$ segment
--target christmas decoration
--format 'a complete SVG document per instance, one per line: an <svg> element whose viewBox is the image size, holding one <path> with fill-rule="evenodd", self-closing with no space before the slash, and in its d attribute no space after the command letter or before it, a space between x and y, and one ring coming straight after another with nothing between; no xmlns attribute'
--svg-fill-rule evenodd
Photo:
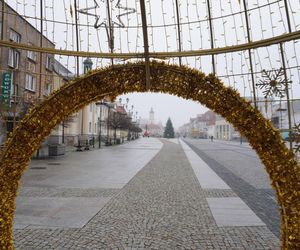
<svg viewBox="0 0 300 250"><path fill-rule="evenodd" d="M121 4L121 0L94 0L94 6L78 10L79 13L91 16L94 16L96 20L94 26L95 30L102 26L106 27L109 26L109 19L107 11L105 16L103 16L96 10L107 10L111 13L120 13L116 15L111 17L112 21L110 21L118 27L120 27L124 28L125 26L121 18L124 16L132 14L136 12L137 11L133 8L125 7ZM116 2L115 4L113 3Z"/></svg>
<svg viewBox="0 0 300 250"><path fill-rule="evenodd" d="M256 109L235 90L229 87L225 87L221 81L213 74L206 75L200 71L182 66L168 65L154 61L150 63L151 84L150 91L158 93L162 92L199 102L225 118L246 138L259 156L269 175L273 186L276 191L281 217L281 235L282 249L300 249L300 168L294 154L287 149L278 131L274 129L270 121L264 118L262 114ZM48 136L53 128L65 119L88 104L102 99L106 96L114 97L131 92L146 92L145 73L145 63L137 62L90 71L86 74L63 86L46 99L29 111L10 135L6 142L0 158L0 249L13 249L13 234L12 230L15 207L15 200L17 195L20 179L29 162L32 155L39 147L44 138Z"/></svg>
<svg viewBox="0 0 300 250"><path fill-rule="evenodd" d="M170 118L168 118L164 132L164 138L174 138L174 129Z"/></svg>
<svg viewBox="0 0 300 250"><path fill-rule="evenodd" d="M291 81L285 81L284 72L283 68L278 69L280 70L270 71L262 70L262 76L263 80L259 80L259 81L256 85L261 89L265 89L263 92L265 98L274 95L278 97L282 98L285 96L286 86L288 83L291 83Z"/></svg>

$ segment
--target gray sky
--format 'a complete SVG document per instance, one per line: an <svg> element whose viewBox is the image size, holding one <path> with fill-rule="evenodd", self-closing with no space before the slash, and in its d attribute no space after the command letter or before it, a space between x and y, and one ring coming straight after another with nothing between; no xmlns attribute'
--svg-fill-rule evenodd
<svg viewBox="0 0 300 250"><path fill-rule="evenodd" d="M138 117L141 116L142 118L149 119L149 114L151 107L153 108L155 117L155 122L161 121L164 126L169 116L171 119L174 127L177 128L183 124L188 122L190 117L194 117L198 114L203 113L208 110L208 109L196 102L191 101L187 100L174 96L166 94L142 93L132 93L134 94L129 94L118 97L117 100L121 97L123 104L128 96L129 100L128 106L134 105L134 112L138 110Z"/></svg>

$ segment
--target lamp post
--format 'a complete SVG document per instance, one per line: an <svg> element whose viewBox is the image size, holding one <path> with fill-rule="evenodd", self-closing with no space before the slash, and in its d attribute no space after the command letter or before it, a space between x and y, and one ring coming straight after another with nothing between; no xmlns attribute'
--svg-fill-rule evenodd
<svg viewBox="0 0 300 250"><path fill-rule="evenodd" d="M118 124L117 126L116 118L117 120L116 116L116 112L113 112L113 118L114 126L113 141L114 146L116 143L116 135Z"/></svg>
<svg viewBox="0 0 300 250"><path fill-rule="evenodd" d="M102 100L101 101L96 103L97 106L99 106L100 110L98 121L99 123L99 148L101 148L101 140L102 124L102 106L104 106L108 107L108 114L109 116L109 111L110 107L108 103L107 103ZM107 132L108 130L108 125L107 126ZM108 120L107 123L108 124Z"/></svg>
<svg viewBox="0 0 300 250"><path fill-rule="evenodd" d="M62 144L66 143L65 142L65 139L64 141L65 138L64 139L65 136L65 129L64 131L65 126L65 122L63 120L62 125Z"/></svg>
<svg viewBox="0 0 300 250"><path fill-rule="evenodd" d="M99 150L101 147L101 130L102 114L102 106L104 103L102 99L101 101L96 103L96 106L99 106L100 112L99 119L98 117L99 129Z"/></svg>
<svg viewBox="0 0 300 250"><path fill-rule="evenodd" d="M130 139L130 127L131 121L130 123L131 116L131 112L128 108L129 98L126 98L126 102L125 104L122 104L122 98L119 98L119 102L122 106L123 105L123 106L125 110L128 115L127 117L128 121L128 130L127 141L131 140ZM131 106L132 108L133 111L133 105Z"/></svg>
<svg viewBox="0 0 300 250"><path fill-rule="evenodd" d="M131 128L130 130L131 126L131 125L133 121L133 113L134 105L131 105L131 110L129 110L129 114L130 124L128 134L128 140L131 140Z"/></svg>
<svg viewBox="0 0 300 250"><path fill-rule="evenodd" d="M102 102L100 105L100 109L99 124L99 150L101 147L101 130L102 116L102 104L101 106Z"/></svg>
<svg viewBox="0 0 300 250"><path fill-rule="evenodd" d="M107 125L107 134L106 145L109 145L109 126L110 112L110 107L108 103L107 108L108 106L108 110Z"/></svg>

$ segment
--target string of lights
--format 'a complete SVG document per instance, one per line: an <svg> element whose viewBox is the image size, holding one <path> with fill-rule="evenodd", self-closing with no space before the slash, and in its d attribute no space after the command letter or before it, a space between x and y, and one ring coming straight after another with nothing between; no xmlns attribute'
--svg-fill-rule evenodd
<svg viewBox="0 0 300 250"><path fill-rule="evenodd" d="M269 6L270 5L274 5L279 3L283 1L284 0L274 0L274 1L266 3L266 4L257 5L256 7L250 8L248 10L249 12L264 8ZM5 12L8 15L17 15L22 17L26 19L30 19L34 20L38 23L40 21L40 17L38 17L38 15L33 16L29 15L25 15L13 13ZM226 15L213 17L212 20L222 19L223 18L230 17L230 18L237 15L243 15L244 11L240 10L242 11L231 13ZM56 20L43 18L43 21L48 22L54 22L58 24L71 25L72 25L72 21L71 23L69 22ZM204 19L199 20L195 20L188 22L181 22L181 25L196 24L200 22L206 23L207 19L202 18ZM160 28L176 26L176 24L172 23L167 23L164 25L150 25L147 27ZM131 29L135 29L141 27L141 23L140 25L128 25L127 28ZM83 27L92 26L94 25L86 24L81 24L78 26ZM101 26L100 29L104 29L106 28ZM296 27L300 26L299 24L296 24ZM201 3L205 5L205 1ZM202 8L198 9L201 10L201 9Z"/></svg>
<svg viewBox="0 0 300 250"><path fill-rule="evenodd" d="M62 0L63 11L59 17L53 0L48 1L42 0L44 13L41 18L39 11L40 1L34 0L32 5L26 4L27 0L22 0L22 2L16 3L16 7L21 16L28 20L38 31L41 20L44 24L43 34L55 43L55 47L67 52L60 54L57 50L46 50L46 53L54 54L55 58L67 68L76 73L77 69L75 57L79 58L81 65L85 58L83 54L75 55L67 51L76 51L76 30L78 30L79 52L85 51L95 64L96 67L102 67L110 64L111 60L100 55L96 56L94 52L106 53L109 49L107 33L107 25L101 26L100 24L109 20L102 20L106 13L100 13L98 8L90 9L93 5L93 0L77 1L79 13L76 25L74 1ZM179 29L176 20L176 4L174 0L168 4L166 0L159 3L160 9L154 8L154 3L147 0L146 5L148 20L148 30L150 52L162 51L169 52L172 56L160 56L157 60L163 60L169 63L179 64L181 56L184 61L184 65L202 70L207 73L211 71L211 61L208 55L192 56L193 49L204 50L210 47L207 37L209 33L207 29L208 21L203 10L207 7L207 1L179 1ZM247 11L249 17L251 40L256 41L287 33L287 25L283 1L273 1L269 0L262 2L257 0L249 4L245 10L243 1L239 4L233 1L222 2L213 2L211 8L213 12L211 18L213 26L218 28L213 31L215 49L229 47L233 45L246 43L246 25L244 16ZM250 58L246 50L234 52L221 53L215 56L216 73L223 79L226 84L241 91L242 95L249 97L255 92L261 96L262 90L252 86L251 74L256 82L260 81L262 70L274 70L280 68L281 62L279 45L274 46L263 46L259 48L250 48L253 62L253 72L250 71ZM110 8L110 15L117 18L113 22L114 53L141 53L137 56L142 58L143 50L143 39L141 39L141 29L142 29L140 8L138 0L121 0L119 7L115 5ZM283 44L285 48L284 55L288 76L293 83L290 90L292 99L299 97L294 86L299 84L299 68L299 59L296 52L299 47L298 40L292 40ZM179 49L178 31L182 38L181 46L183 51L191 51L191 56L181 55L175 56ZM297 31L298 23L298 14L293 11L290 15L293 30ZM134 56L129 59L113 59L117 62L135 61ZM5 11L6 20L10 16L17 16L18 13ZM94 29L99 14L103 16L98 20L100 28ZM156 39L163 39L164 43L156 43ZM292 7L296 10L300 9L299 4ZM133 13L123 15L122 14L125 10ZM256 32L255 27L260 27L261 32ZM25 39L29 38L28 26ZM87 11L89 15L82 14L82 10ZM263 15L267 9L270 15ZM111 1L112 6L118 1ZM38 77L39 72L32 74ZM53 32L59 29L61 33ZM16 48L21 51L26 48ZM3 67L2 71L10 69ZM37 42L39 37L35 34ZM134 12L129 8L135 8ZM27 70L20 70L21 73Z"/></svg>

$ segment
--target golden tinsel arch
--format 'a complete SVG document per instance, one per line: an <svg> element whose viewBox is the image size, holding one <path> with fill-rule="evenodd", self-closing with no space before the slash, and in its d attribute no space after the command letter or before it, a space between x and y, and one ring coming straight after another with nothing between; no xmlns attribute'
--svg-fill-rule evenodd
<svg viewBox="0 0 300 250"><path fill-rule="evenodd" d="M116 97L121 94L132 92L145 92L149 91L167 93L199 102L224 117L238 129L242 135L246 137L251 145L256 151L264 165L270 177L273 186L277 193L277 199L280 207L281 221L281 235L282 249L300 249L300 168L294 154L287 149L282 141L279 133L274 129L269 121L265 119L259 111L252 107L250 103L240 96L238 92L231 88L225 87L221 81L212 74L206 76L197 70L155 62L151 62L150 68L151 74L151 87L147 91L145 81L145 64L141 62L115 66L104 69L94 70L64 86L30 111L18 125L6 143L0 159L0 249L13 249L13 238L12 227L15 208L15 203L20 179L29 162L32 155L38 148L44 138L48 136L53 128L68 116L90 103L108 96Z"/></svg>

